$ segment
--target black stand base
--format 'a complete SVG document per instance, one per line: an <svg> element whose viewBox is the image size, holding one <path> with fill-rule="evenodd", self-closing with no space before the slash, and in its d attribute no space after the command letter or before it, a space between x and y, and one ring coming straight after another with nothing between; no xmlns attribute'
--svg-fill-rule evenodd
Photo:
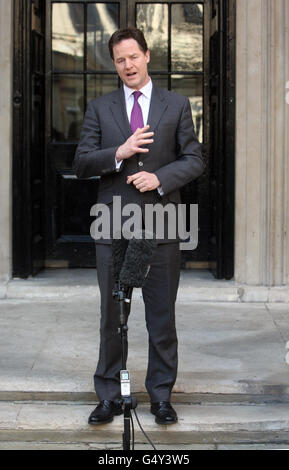
<svg viewBox="0 0 289 470"><path fill-rule="evenodd" d="M124 411L124 432L122 438L123 436L123 450L130 450L130 429L131 413L131 409L135 409L137 406L137 401L135 397L134 397L128 396L130 397L124 397L124 403L123 401Z"/></svg>

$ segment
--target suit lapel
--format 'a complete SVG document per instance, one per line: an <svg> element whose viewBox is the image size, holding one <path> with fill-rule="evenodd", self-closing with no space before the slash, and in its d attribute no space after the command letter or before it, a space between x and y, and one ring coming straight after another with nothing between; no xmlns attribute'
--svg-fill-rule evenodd
<svg viewBox="0 0 289 470"><path fill-rule="evenodd" d="M110 107L113 117L116 123L122 132L126 141L132 133L131 130L127 115L123 87L122 87L116 91L115 95L112 100Z"/></svg>
<svg viewBox="0 0 289 470"><path fill-rule="evenodd" d="M116 123L120 129L126 141L132 134L131 130L127 115L123 86L119 90L117 90L112 100L110 107L113 117ZM162 95L162 90L153 84L151 100L147 124L151 125L149 131L154 131L158 124L168 105L163 94Z"/></svg>
<svg viewBox="0 0 289 470"><path fill-rule="evenodd" d="M147 122L150 126L149 132L150 131L154 131L156 128L162 116L167 108L168 105L163 94L161 89L154 85L153 84L151 100L148 118L148 122Z"/></svg>

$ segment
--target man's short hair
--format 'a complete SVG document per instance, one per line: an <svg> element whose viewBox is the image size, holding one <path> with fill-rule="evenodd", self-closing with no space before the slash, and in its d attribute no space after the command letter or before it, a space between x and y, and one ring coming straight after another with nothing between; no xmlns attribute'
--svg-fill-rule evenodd
<svg viewBox="0 0 289 470"><path fill-rule="evenodd" d="M120 29L114 32L110 38L108 44L110 55L112 59L114 59L113 52L113 47L117 44L126 39L135 39L138 44L141 50L145 53L147 52L148 48L147 44L142 31L136 28L127 28L125 29Z"/></svg>

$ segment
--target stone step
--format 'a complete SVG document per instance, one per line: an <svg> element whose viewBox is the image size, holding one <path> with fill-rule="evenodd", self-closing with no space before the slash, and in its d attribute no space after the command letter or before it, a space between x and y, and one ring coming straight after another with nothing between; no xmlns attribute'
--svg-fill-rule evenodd
<svg viewBox="0 0 289 470"><path fill-rule="evenodd" d="M272 386L267 386L269 393L208 393L172 393L172 401L178 404L201 405L213 405L223 404L230 405L275 404L289 404L289 394L284 392L284 387L280 387L276 385L276 387ZM73 391L31 391L11 390L13 391L0 390L0 402L22 402L26 401L49 402L84 402L93 404L97 402L97 397L94 391L81 391L77 392ZM134 392L133 394L137 399L138 403L150 403L150 396L144 392Z"/></svg>
<svg viewBox="0 0 289 470"><path fill-rule="evenodd" d="M285 404L245 405L203 405L173 404L179 416L179 421L176 425L162 426L155 424L153 415L151 415L148 404L139 403L137 409L138 416L143 428L157 448L168 445L190 445L199 444L206 445L219 444L228 445L232 444L269 443L289 445L289 406ZM0 402L0 442L35 442L62 444L72 443L77 444L90 444L103 446L108 449L119 448L122 441L123 423L123 416L116 416L113 422L105 425L93 426L87 424L87 419L93 408L91 404L79 402ZM135 441L141 445L148 443L138 426L133 413L135 432Z"/></svg>
<svg viewBox="0 0 289 470"><path fill-rule="evenodd" d="M58 450L79 450L102 451L123 451L122 445L120 442L112 444L112 443L105 444L99 443L77 443L66 443L56 442L58 443L35 441L31 442L13 441L0 441L0 450L47 450L51 451ZM289 445L285 443L264 443L254 443L247 444L168 444L157 444L157 451L166 450L168 453L176 451L184 453L197 450L215 450L237 450L239 451L246 450L289 450ZM136 451L153 451L151 444L138 444L134 447ZM108 454L113 456L113 453Z"/></svg>
<svg viewBox="0 0 289 470"><path fill-rule="evenodd" d="M43 298L50 299L64 299L81 297L99 299L99 292L96 273L95 269L45 269L36 276L25 279L14 278L0 284L0 299L39 299ZM206 270L181 270L180 283L177 302L194 302L274 302L289 303L289 290L287 286L253 286L241 284L232 280L221 280L215 279L210 271ZM134 289L135 297L141 297L141 289Z"/></svg>

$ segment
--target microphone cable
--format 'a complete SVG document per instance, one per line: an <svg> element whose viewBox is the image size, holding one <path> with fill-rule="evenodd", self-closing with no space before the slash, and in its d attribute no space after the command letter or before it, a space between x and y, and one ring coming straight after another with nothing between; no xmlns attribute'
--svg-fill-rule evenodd
<svg viewBox="0 0 289 470"><path fill-rule="evenodd" d="M154 450L158 450L156 448L146 433L142 427L141 423L140 422L135 409L133 410L138 424L142 432L150 444L152 446ZM134 435L134 430L133 432L133 437ZM134 449L134 445L133 443L133 447Z"/></svg>
<svg viewBox="0 0 289 470"><path fill-rule="evenodd" d="M133 409L137 422L142 432L146 438L147 440L154 450L157 450L155 446L147 434L144 430L141 424L135 409ZM130 418L131 422L132 438L132 450L136 450L134 449L135 443L135 437L134 426L133 417L131 413Z"/></svg>
<svg viewBox="0 0 289 470"><path fill-rule="evenodd" d="M132 450L136 450L134 448L135 441L133 440L135 439L134 436L134 427L133 418L131 414L130 417L131 421L132 433Z"/></svg>

